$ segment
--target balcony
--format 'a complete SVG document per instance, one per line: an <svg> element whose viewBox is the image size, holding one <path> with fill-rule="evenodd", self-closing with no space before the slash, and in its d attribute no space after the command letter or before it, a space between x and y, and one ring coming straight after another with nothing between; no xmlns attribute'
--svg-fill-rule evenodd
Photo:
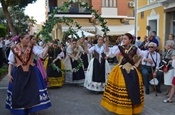
<svg viewBox="0 0 175 115"><path fill-rule="evenodd" d="M159 0L158 3L161 3L164 7L168 7L173 1L174 3L174 0Z"/></svg>
<svg viewBox="0 0 175 115"><path fill-rule="evenodd" d="M64 10L60 11L58 11L56 17L60 17L64 15L65 16L76 17L76 15L83 15L80 17L85 17L83 16L87 17L87 15L91 15L91 12L86 9L87 8L80 7L79 2L80 4L79 0L73 0L75 1L79 1L77 2L73 2L70 7L65 7ZM48 9L48 14L52 13L53 10L57 7L63 6L61 5L65 2L69 2L69 0L47 0L47 4L46 2ZM91 4L91 0L81 0L81 3L86 3Z"/></svg>

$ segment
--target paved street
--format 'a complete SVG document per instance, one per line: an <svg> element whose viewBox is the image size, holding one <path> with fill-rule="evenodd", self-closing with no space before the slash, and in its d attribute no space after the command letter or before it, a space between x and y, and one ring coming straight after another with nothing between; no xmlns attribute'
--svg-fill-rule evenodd
<svg viewBox="0 0 175 115"><path fill-rule="evenodd" d="M102 96L102 94L98 94L87 90L84 88L85 87L66 84L63 87L55 89L49 89L50 98L51 98L52 105L49 109L41 111L40 114L43 115L114 115L114 114L109 112L101 106L100 107L100 103ZM165 87L163 87L164 92L163 92L156 97L154 91L153 93L152 91L150 95L145 95L145 104L142 115L175 115L175 103L163 103L162 101L167 98L166 97L164 93L165 93ZM10 112L6 109L5 108L6 91L6 87L8 82L8 78L4 78L0 83L0 115L10 115Z"/></svg>

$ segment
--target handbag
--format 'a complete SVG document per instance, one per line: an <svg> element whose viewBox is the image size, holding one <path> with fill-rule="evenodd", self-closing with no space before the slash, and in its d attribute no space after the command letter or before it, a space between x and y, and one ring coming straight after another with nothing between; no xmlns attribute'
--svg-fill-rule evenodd
<svg viewBox="0 0 175 115"><path fill-rule="evenodd" d="M168 72L168 66L166 65L165 64L162 68L163 72Z"/></svg>
<svg viewBox="0 0 175 115"><path fill-rule="evenodd" d="M152 79L148 82L152 85L158 85L159 81L158 82L157 78L154 78Z"/></svg>

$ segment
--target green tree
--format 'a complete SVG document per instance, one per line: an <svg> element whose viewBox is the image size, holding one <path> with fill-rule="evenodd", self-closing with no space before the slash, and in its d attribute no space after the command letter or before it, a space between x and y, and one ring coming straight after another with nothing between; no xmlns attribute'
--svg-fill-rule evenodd
<svg viewBox="0 0 175 115"><path fill-rule="evenodd" d="M3 10L4 13L7 21L8 26L13 35L16 35L16 31L12 21L12 19L8 8L11 6L12 7L19 6L20 8L24 8L25 7L30 3L36 2L36 0L0 0Z"/></svg>
<svg viewBox="0 0 175 115"><path fill-rule="evenodd" d="M6 33L6 29L5 25L1 25L0 23L0 37L5 37Z"/></svg>
<svg viewBox="0 0 175 115"><path fill-rule="evenodd" d="M25 15L24 12L25 9L23 8L18 7L20 6L16 6L12 8L11 7L9 11L10 11L11 16L12 18L13 16L12 21L15 27L15 31L16 29L17 33L21 33L26 31L27 28L28 30L29 24L29 20L30 20L29 16Z"/></svg>
<svg viewBox="0 0 175 115"><path fill-rule="evenodd" d="M0 9L0 24L6 24L6 19L3 11L1 7Z"/></svg>

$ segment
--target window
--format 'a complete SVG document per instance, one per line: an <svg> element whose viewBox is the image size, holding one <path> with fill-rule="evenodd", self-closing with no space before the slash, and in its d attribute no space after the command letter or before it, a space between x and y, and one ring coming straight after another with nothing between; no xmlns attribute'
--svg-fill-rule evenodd
<svg viewBox="0 0 175 115"><path fill-rule="evenodd" d="M102 0L102 7L116 7L117 6L116 3L117 5L117 0Z"/></svg>
<svg viewBox="0 0 175 115"><path fill-rule="evenodd" d="M141 12L141 19L145 18L144 17L144 12Z"/></svg>
<svg viewBox="0 0 175 115"><path fill-rule="evenodd" d="M175 34L175 12L173 12L173 34Z"/></svg>
<svg viewBox="0 0 175 115"><path fill-rule="evenodd" d="M173 19L175 22L175 12L173 12Z"/></svg>
<svg viewBox="0 0 175 115"><path fill-rule="evenodd" d="M156 1L157 0L149 0L149 3L152 3Z"/></svg>

